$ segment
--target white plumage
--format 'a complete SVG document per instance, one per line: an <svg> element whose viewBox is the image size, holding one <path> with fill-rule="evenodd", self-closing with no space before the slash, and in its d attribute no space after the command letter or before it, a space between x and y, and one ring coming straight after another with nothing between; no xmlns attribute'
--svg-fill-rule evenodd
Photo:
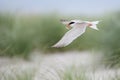
<svg viewBox="0 0 120 80"><path fill-rule="evenodd" d="M63 24L66 24L67 26L70 26L72 29L69 30L68 32L66 32L66 34L62 37L63 38L54 45L52 47L64 47L68 45L78 37L81 36L85 32L87 26L90 26L91 28L98 30L98 28L96 27L96 24L98 24L98 21L97 22L95 21L95 22L88 22L88 21L78 21L78 20L72 20L68 22L63 22ZM91 27L92 26L92 27ZM68 29L68 28L67 29Z"/></svg>

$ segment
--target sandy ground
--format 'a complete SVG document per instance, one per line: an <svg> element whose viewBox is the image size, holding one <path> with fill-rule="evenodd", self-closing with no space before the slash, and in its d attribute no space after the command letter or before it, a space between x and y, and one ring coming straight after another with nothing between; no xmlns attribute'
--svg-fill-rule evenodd
<svg viewBox="0 0 120 80"><path fill-rule="evenodd" d="M10 59L12 58L1 57L0 60L0 80L18 80L18 77L20 78L19 80L64 80L64 77L66 73L70 71L70 72L72 75L70 76L74 76L74 74L80 75L80 74L87 78L86 80L116 80L114 79L118 80L115 78L120 76L120 69L113 69L107 68L102 64L101 63L102 55L100 54L95 54L95 52L86 51L82 52L74 51L70 51L72 52L68 52L51 54L44 55L46 54L42 54L39 52L35 52L30 55L30 60L28 61L23 60L23 59L14 58Z"/></svg>

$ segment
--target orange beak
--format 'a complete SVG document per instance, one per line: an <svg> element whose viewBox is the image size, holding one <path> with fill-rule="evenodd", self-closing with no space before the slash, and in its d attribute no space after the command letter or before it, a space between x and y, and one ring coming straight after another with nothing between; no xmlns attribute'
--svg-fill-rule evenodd
<svg viewBox="0 0 120 80"><path fill-rule="evenodd" d="M69 24L67 24L66 27L68 29L70 29L71 28Z"/></svg>

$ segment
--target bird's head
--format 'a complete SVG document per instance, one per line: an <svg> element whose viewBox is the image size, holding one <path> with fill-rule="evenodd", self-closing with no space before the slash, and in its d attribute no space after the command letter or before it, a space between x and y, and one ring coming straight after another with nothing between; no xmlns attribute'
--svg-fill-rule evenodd
<svg viewBox="0 0 120 80"><path fill-rule="evenodd" d="M78 19L74 20L69 20L71 21L67 20L61 20L62 23L65 24L67 29L71 29L72 26L73 28L76 24L80 23L83 23L87 25L88 26L92 26L92 23L88 21L76 20Z"/></svg>
<svg viewBox="0 0 120 80"><path fill-rule="evenodd" d="M72 27L76 24L82 22L79 20L71 20L67 25Z"/></svg>
<svg viewBox="0 0 120 80"><path fill-rule="evenodd" d="M65 24L67 29L71 29L70 28L75 26L76 23L80 23L82 21L78 20L69 20L71 21L65 20L61 20L62 23Z"/></svg>

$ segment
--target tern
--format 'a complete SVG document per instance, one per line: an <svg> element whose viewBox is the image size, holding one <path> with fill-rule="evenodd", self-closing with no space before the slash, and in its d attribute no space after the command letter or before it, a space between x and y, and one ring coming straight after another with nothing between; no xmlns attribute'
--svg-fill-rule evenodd
<svg viewBox="0 0 120 80"><path fill-rule="evenodd" d="M99 30L96 25L100 22L98 21L89 21L75 20L69 20L71 21L65 20L61 20L61 21L65 26L66 24L66 27L69 31L65 33L65 35L54 45L51 47L58 47L56 48L63 47L64 47L68 45L72 42L77 38L82 35L85 31L87 27L89 27L96 30Z"/></svg>

